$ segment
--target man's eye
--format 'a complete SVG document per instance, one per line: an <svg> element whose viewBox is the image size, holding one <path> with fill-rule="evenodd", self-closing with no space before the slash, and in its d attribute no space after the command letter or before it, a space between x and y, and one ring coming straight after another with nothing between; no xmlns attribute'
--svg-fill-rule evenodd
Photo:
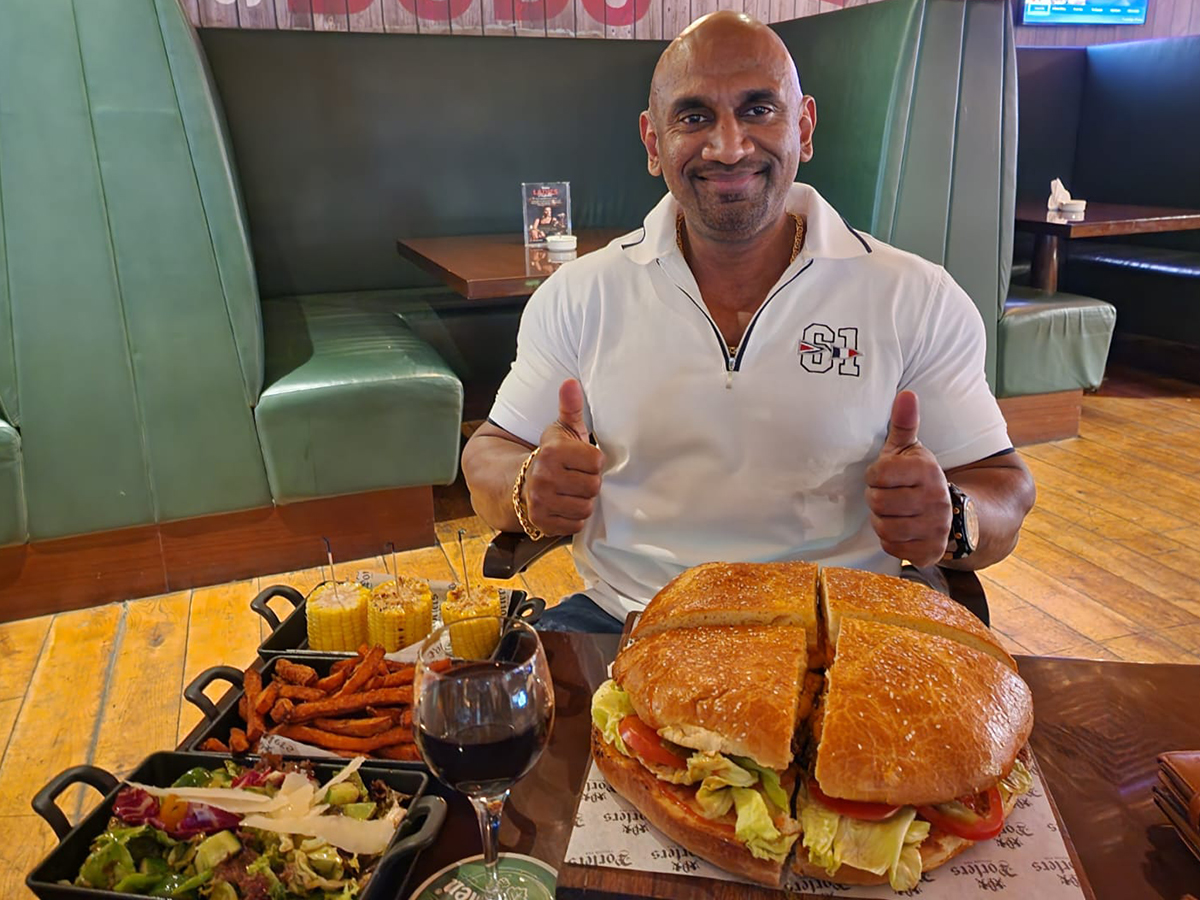
<svg viewBox="0 0 1200 900"><path fill-rule="evenodd" d="M746 110L746 114L753 117L762 117L770 114L774 111L771 107L763 105L756 105Z"/></svg>
<svg viewBox="0 0 1200 900"><path fill-rule="evenodd" d="M687 125L698 125L705 121L705 116L700 113L690 113L682 116L680 120L681 123Z"/></svg>

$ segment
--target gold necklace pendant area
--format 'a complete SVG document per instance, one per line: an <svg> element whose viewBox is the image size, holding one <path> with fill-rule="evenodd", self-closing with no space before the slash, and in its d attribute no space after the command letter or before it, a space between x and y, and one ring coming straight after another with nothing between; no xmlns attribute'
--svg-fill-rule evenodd
<svg viewBox="0 0 1200 900"><path fill-rule="evenodd" d="M793 245L789 261L789 265L796 260L802 248L806 234L806 221L797 214L789 212L795 227ZM676 220L676 243L680 253L686 257L683 244L684 215L679 213ZM738 345L726 343L730 357L736 356L738 349Z"/></svg>
<svg viewBox="0 0 1200 900"><path fill-rule="evenodd" d="M806 233L806 221L797 214L789 212L788 215L792 218L795 227L793 245L789 261L789 265L796 260L803 246ZM686 256L683 243L684 215L679 213L676 220L676 243L680 253Z"/></svg>

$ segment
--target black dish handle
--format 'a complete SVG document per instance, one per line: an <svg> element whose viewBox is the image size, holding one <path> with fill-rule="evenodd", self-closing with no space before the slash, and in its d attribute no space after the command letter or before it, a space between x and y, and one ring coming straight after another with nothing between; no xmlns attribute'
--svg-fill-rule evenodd
<svg viewBox="0 0 1200 900"><path fill-rule="evenodd" d="M520 619L532 626L538 622L546 607L546 601L539 597L524 597L511 606L509 615Z"/></svg>
<svg viewBox="0 0 1200 900"><path fill-rule="evenodd" d="M203 692L208 685L218 679L227 681L236 688L243 688L244 671L228 666L214 666L200 673L185 689L183 693L185 698L201 710L208 722L213 722L219 717L220 713L216 706Z"/></svg>
<svg viewBox="0 0 1200 900"><path fill-rule="evenodd" d="M266 621L273 631L278 630L281 624L280 620L273 610L267 605L267 601L275 597L282 597L290 602L294 609L306 600L299 591L292 587L285 585L272 585L262 590L250 603L250 608L261 616Z"/></svg>
<svg viewBox="0 0 1200 900"><path fill-rule="evenodd" d="M386 854L380 862L381 866L386 861L390 863L424 848L431 844L440 831L447 815L447 803L443 798L426 794L410 806L406 815L409 820L423 820L416 831L397 842Z"/></svg>
<svg viewBox="0 0 1200 900"><path fill-rule="evenodd" d="M73 785L81 783L91 786L105 796L119 786L119 780L105 770L89 765L80 765L65 770L55 777L36 793L32 800L32 807L51 827L61 841L72 830L70 823L55 801L62 792Z"/></svg>

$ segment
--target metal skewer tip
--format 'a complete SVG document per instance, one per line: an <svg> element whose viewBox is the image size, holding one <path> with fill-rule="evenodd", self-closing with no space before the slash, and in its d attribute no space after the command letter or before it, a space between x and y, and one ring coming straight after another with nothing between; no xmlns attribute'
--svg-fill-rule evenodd
<svg viewBox="0 0 1200 900"><path fill-rule="evenodd" d="M459 528L457 534L461 562L466 590L468 598L473 597L471 589L464 545L465 528Z"/></svg>

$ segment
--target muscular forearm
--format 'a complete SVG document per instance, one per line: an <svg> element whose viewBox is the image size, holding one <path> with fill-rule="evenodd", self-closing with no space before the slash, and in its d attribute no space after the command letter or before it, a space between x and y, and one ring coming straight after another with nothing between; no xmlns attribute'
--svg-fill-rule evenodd
<svg viewBox="0 0 1200 900"><path fill-rule="evenodd" d="M978 570L998 562L1007 556L1016 546L1019 530L1035 499L1035 487L1031 474L1016 453L981 461L971 466L948 471L946 477L972 498L979 518L979 543L974 552L966 558L942 562L948 568Z"/></svg>
<svg viewBox="0 0 1200 900"><path fill-rule="evenodd" d="M477 514L491 527L501 531L522 531L512 503L512 489L522 464L533 448L514 439L484 432L485 426L471 438L463 452L462 463L464 477L470 491L472 504Z"/></svg>

